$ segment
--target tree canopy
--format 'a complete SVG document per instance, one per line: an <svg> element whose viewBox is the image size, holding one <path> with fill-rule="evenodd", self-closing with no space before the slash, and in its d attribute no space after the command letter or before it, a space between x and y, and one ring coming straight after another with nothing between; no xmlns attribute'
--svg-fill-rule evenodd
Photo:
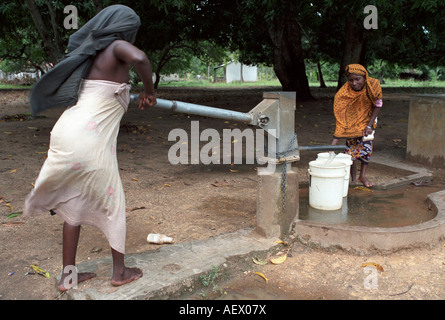
<svg viewBox="0 0 445 320"><path fill-rule="evenodd" d="M69 4L77 9L79 27L105 6L118 3L130 6L140 15L142 23L136 45L146 52L153 64L155 72L185 70L196 57L208 65L224 62L229 52L238 52L240 62L251 64L264 64L272 66L285 91L296 91L299 99L304 100L312 98L305 71L307 63L336 62L340 65L338 80L339 86L345 81L342 77L344 68L348 63L360 63L366 66L378 60L414 68L445 66L445 18L442 14L445 8L445 0L397 0L393 1L373 0L347 0L343 1L325 0L158 0L131 0L113 1L90 0L80 1L71 0ZM69 35L77 30L64 28L64 20L67 16L64 9L69 2L58 0L3 0L0 4L0 61L7 61L10 68L24 66L43 69L46 63L56 63L64 54ZM364 10L369 5L376 10ZM0 68L7 68L3 62Z"/></svg>

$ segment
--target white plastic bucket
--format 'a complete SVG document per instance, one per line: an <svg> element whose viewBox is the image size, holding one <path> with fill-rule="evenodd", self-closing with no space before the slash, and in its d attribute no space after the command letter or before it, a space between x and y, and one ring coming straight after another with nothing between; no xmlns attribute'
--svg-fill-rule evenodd
<svg viewBox="0 0 445 320"><path fill-rule="evenodd" d="M346 174L344 180L343 198L344 196L345 198L348 194L350 175L350 170L352 163L351 156L343 153L339 153L334 157L333 161L343 162L346 166ZM317 160L323 161L327 161L329 158L329 154L328 152L324 152L322 153L318 153L317 156Z"/></svg>
<svg viewBox="0 0 445 320"><path fill-rule="evenodd" d="M342 207L344 183L344 179L346 174L346 166L344 163L335 161L327 162L322 160L310 161L308 171L310 175L309 192L309 205L315 209L326 210L337 210Z"/></svg>

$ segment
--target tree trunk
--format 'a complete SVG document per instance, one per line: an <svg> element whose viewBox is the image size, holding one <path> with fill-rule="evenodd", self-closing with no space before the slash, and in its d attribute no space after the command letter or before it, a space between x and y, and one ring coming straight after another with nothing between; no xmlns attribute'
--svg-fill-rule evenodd
<svg viewBox="0 0 445 320"><path fill-rule="evenodd" d="M243 65L244 64L240 63L240 80L243 84L244 83L243 72Z"/></svg>
<svg viewBox="0 0 445 320"><path fill-rule="evenodd" d="M345 69L347 65L352 64L359 63L363 63L363 59L365 50L364 33L364 29L362 25L359 25L353 21L349 20L346 20L345 33L344 47L343 51L343 55L340 67L338 81L337 90L340 89L347 80L345 73Z"/></svg>
<svg viewBox="0 0 445 320"><path fill-rule="evenodd" d="M154 89L157 89L160 81L160 72L158 68L157 71L155 73L155 79L156 77L154 84Z"/></svg>
<svg viewBox="0 0 445 320"><path fill-rule="evenodd" d="M44 23L41 16L38 8L36 4L33 0L26 0L26 3L29 9L32 18L38 32L43 40L43 48L46 53L51 61L55 64L61 58L63 54L63 50L53 41L50 33Z"/></svg>
<svg viewBox="0 0 445 320"><path fill-rule="evenodd" d="M322 74L321 65L319 61L318 60L317 65L318 72L320 84L320 88L326 88L326 83L325 85L324 79Z"/></svg>
<svg viewBox="0 0 445 320"><path fill-rule="evenodd" d="M314 99L310 91L308 79L307 79L301 42L301 36L300 27L295 17L285 13L283 17L268 24L268 32L273 44L274 50L274 70L282 86L282 91L295 91L297 100L302 101Z"/></svg>
<svg viewBox="0 0 445 320"><path fill-rule="evenodd" d="M56 14L52 3L50 2L52 1L47 0L47 5L50 15L50 19L54 37L54 44L59 48L63 47L62 46L62 41L59 34L58 30L58 26L56 22Z"/></svg>
<svg viewBox="0 0 445 320"><path fill-rule="evenodd" d="M93 0L94 8L95 8L95 12L96 14L100 12L104 7L103 2L102 0Z"/></svg>

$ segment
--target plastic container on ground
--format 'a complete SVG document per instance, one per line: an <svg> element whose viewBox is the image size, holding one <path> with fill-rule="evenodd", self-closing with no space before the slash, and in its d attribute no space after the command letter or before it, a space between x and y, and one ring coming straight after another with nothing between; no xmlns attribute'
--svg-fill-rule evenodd
<svg viewBox="0 0 445 320"><path fill-rule="evenodd" d="M168 244L173 243L173 238L167 236L162 234L154 234L152 233L147 236L147 242L154 244Z"/></svg>
<svg viewBox="0 0 445 320"><path fill-rule="evenodd" d="M344 196L345 198L348 194L350 175L350 170L352 163L351 156L343 153L338 153L333 159L333 161L337 161L346 164L346 174L344 180L343 198ZM321 153L317 153L317 160L324 161L328 161L330 156L330 152L325 152Z"/></svg>
<svg viewBox="0 0 445 320"><path fill-rule="evenodd" d="M309 192L309 205L314 208L322 210L337 210L342 207L343 197L344 181L346 173L346 164L338 161L332 161L316 160L310 162L308 171L310 175Z"/></svg>

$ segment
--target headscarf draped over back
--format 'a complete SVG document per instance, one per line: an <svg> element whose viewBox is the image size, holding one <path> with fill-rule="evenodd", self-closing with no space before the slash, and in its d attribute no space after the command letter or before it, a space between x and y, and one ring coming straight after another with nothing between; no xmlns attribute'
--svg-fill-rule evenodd
<svg viewBox="0 0 445 320"><path fill-rule="evenodd" d="M57 107L68 107L76 104L78 99L78 93L82 78L86 76L97 53L105 48L115 40L124 40L133 43L140 25L140 17L130 8L123 5L113 5L106 8L101 11L76 32L70 36L67 50L68 52L61 61L38 81L32 90L30 98L31 110L34 115L46 109Z"/></svg>
<svg viewBox="0 0 445 320"><path fill-rule="evenodd" d="M350 138L362 136L362 131L368 124L377 99L382 99L382 91L380 83L377 79L369 77L367 70L361 64L349 64L346 68L345 72L348 77L351 74L357 74L365 77L365 83L363 89L359 91L355 91L347 81L336 94L334 100L334 114L336 118L336 129L334 135L336 137L345 137Z"/></svg>

